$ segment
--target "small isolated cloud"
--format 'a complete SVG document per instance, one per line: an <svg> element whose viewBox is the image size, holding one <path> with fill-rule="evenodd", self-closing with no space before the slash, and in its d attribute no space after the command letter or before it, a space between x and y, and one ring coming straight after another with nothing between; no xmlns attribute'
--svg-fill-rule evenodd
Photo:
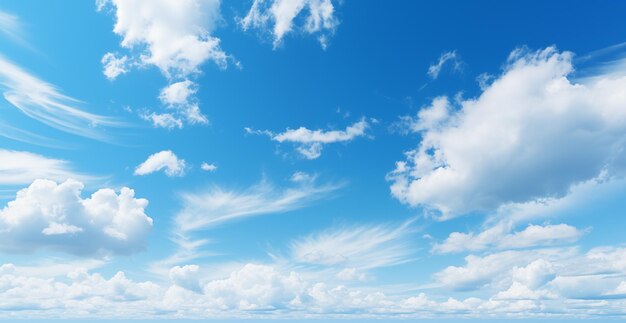
<svg viewBox="0 0 626 323"><path fill-rule="evenodd" d="M366 131L370 125L367 120L364 118L359 121L349 126L344 130L311 130L304 127L300 127L296 129L288 129L284 132L280 133L274 133L268 130L260 131L249 128L245 128L247 133L254 134L266 135L278 143L289 142L296 144L296 149L305 159L315 159L321 156L321 152L324 145L332 143L343 142L348 142L358 137L366 136Z"/></svg>
<svg viewBox="0 0 626 323"><path fill-rule="evenodd" d="M444 66L448 64L452 64L452 71L460 71L462 67L462 62L458 56L456 51L450 51L441 54L437 63L429 66L427 74L433 79L437 79L440 73Z"/></svg>
<svg viewBox="0 0 626 323"><path fill-rule="evenodd" d="M140 114L140 117L143 119L152 122L153 126L156 127L166 128L168 129L179 128L179 129L183 128L183 122L181 118L177 117L172 114L168 113L164 113L160 114L153 112L149 113L145 111Z"/></svg>
<svg viewBox="0 0 626 323"><path fill-rule="evenodd" d="M205 162L204 161L201 165L201 169L205 171L212 172L216 171L219 168L213 163L209 164Z"/></svg>
<svg viewBox="0 0 626 323"><path fill-rule="evenodd" d="M274 49L280 46L285 35L295 31L317 36L319 42L324 49L327 47L330 35L331 37L339 23L335 15L335 8L331 0L293 0L289 1L281 0L255 0L246 16L239 21L241 26L244 31L255 28L272 35ZM297 17L302 17L304 20L304 25L294 26L294 22Z"/></svg>
<svg viewBox="0 0 626 323"><path fill-rule="evenodd" d="M184 120L190 124L208 124L208 119L200 110L197 101L193 96L197 91L197 85L193 82L189 80L182 81L173 83L162 89L159 96L160 101L170 109L177 117L182 128L182 120ZM162 126L157 123L152 123L156 126ZM164 127L171 128L168 125Z"/></svg>
<svg viewBox="0 0 626 323"><path fill-rule="evenodd" d="M459 101L453 110L443 98L434 99L432 106L420 112L412 127L421 134L418 148L406 152L406 160L398 161L395 170L388 174L392 195L410 206L423 206L439 215L441 220L474 211L492 211L510 203L523 203L563 197L577 184L600 178L623 177L626 169L625 140L626 130L626 78L600 74L582 83L577 83L568 78L573 70L572 53L560 52L551 47L535 52L519 50L513 52L503 73L487 86L477 98Z"/></svg>
<svg viewBox="0 0 626 323"><path fill-rule="evenodd" d="M186 167L184 159L179 159L171 150L164 150L149 156L146 161L135 168L134 175L138 175L142 176L163 170L168 177L184 176Z"/></svg>
<svg viewBox="0 0 626 323"><path fill-rule="evenodd" d="M19 191L14 200L8 203L0 212L0 249L6 252L19 253L27 253L42 249L54 250L79 255L98 255L111 253L127 254L144 250L147 236L152 226L152 219L143 212L148 204L148 200L135 198L133 190L125 187L117 193L111 189L100 189L87 198L80 197L84 184L71 179L59 184L49 180L37 179L28 187Z"/></svg>
<svg viewBox="0 0 626 323"><path fill-rule="evenodd" d="M124 74L128 72L129 66L128 58L126 55L118 57L114 54L109 52L102 57L101 62L103 65L103 72L107 79L112 80L116 79L119 75Z"/></svg>

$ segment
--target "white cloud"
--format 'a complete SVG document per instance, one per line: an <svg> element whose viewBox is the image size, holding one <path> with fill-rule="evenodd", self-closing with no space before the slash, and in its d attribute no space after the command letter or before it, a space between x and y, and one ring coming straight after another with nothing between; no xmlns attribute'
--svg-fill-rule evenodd
<svg viewBox="0 0 626 323"><path fill-rule="evenodd" d="M33 153L22 151L15 151L0 149L0 186L12 186L28 184L32 183L35 179L42 178L54 180L60 182L72 178L84 181L94 181L96 178L73 171L69 163L63 160L49 158Z"/></svg>
<svg viewBox="0 0 626 323"><path fill-rule="evenodd" d="M103 72L107 79L112 80L116 79L119 75L127 73L129 66L128 57L124 55L125 56L118 57L114 54L109 52L102 57L101 62L103 65Z"/></svg>
<svg viewBox="0 0 626 323"><path fill-rule="evenodd" d="M221 1L215 0L186 0L182 1L144 0L123 1L119 0L107 1L115 8L116 20L113 31L122 37L121 46L130 49L139 49L141 54L138 58L141 64L155 65L168 77L185 76L197 72L200 65L209 60L223 67L227 64L227 56L219 47L220 39L210 35L220 19L219 6ZM103 4L100 9L104 8Z"/></svg>
<svg viewBox="0 0 626 323"><path fill-rule="evenodd" d="M163 170L167 176L171 177L180 176L184 176L186 167L184 159L179 159L171 150L164 150L151 155L143 163L136 167L133 175L146 175Z"/></svg>
<svg viewBox="0 0 626 323"><path fill-rule="evenodd" d="M300 127L296 129L288 129L284 132L280 133L274 133L268 130L260 131L249 128L245 128L246 132L252 134L260 134L269 136L271 139L280 143L286 142L290 142L297 145L296 149L302 156L308 159L315 159L321 156L321 152L323 145L332 143L343 142L348 142L353 140L358 137L366 136L366 130L370 125L364 118L359 121L349 126L344 130L311 130L304 127Z"/></svg>
<svg viewBox="0 0 626 323"><path fill-rule="evenodd" d="M243 191L229 191L218 188L214 188L208 191L199 193L188 193L182 194L183 208L175 217L175 224L179 232L188 232L212 227L230 221L252 216L276 213L282 213L300 208L315 200L319 199L338 188L337 184L321 186L311 183L285 189L279 189L265 182L262 182Z"/></svg>
<svg viewBox="0 0 626 323"><path fill-rule="evenodd" d="M42 278L25 272L23 267L7 264L0 266L0 309L0 317L12 319L11 313L18 308L20 318L46 317L51 318L86 317L112 318L147 317L154 319L258 318L263 319L275 319L295 316L321 319L344 318L348 317L388 319L392 316L408 319L441 317L458 318L474 318L499 317L514 318L545 317L548 312L550 318L585 318L623 315L622 289L624 280L586 275L552 277L550 273L537 278L535 287L531 287L518 280L509 280L508 284L488 299L469 297L465 299L442 297L431 298L422 293L393 293L389 295L377 288L357 288L306 277L299 272L265 264L249 263L235 267L225 277L216 279L202 279L202 269L195 265L175 267L170 271L170 281L138 282L128 278L122 271L108 278L79 267L63 277ZM526 260L530 265L514 268L539 273L543 270L552 271L550 262ZM563 295L579 296L591 298L568 298Z"/></svg>
<svg viewBox="0 0 626 323"><path fill-rule="evenodd" d="M197 86L188 78L200 72L200 66L209 61L213 61L220 68L226 68L230 57L220 48L220 39L212 35L215 28L221 21L219 0L184 0L178 1L156 0L136 0L130 1L111 0L98 2L98 10L102 10L110 3L114 9L117 18L113 31L122 38L121 46L129 50L131 57L124 56L118 60L111 59L104 61L110 53L106 54L103 60L106 75L117 75L131 66L155 65L167 77L169 85L162 90L159 97L162 102L172 112L159 114L154 112L142 114L142 118L152 121L155 127L182 128L184 120L192 124L208 124L208 119L200 110L197 101L193 96L197 91Z"/></svg>
<svg viewBox="0 0 626 323"><path fill-rule="evenodd" d="M511 271L515 268L523 267L528 265L535 261L540 260L550 262L560 260L562 261L577 255L574 249L540 249L529 251L506 251L489 254L485 256L468 255L464 258L466 262L464 266L449 266L435 274L435 278L443 287L455 290L474 290L482 288L489 285L493 285L497 286L511 281ZM517 274L517 278L522 274Z"/></svg>
<svg viewBox="0 0 626 323"><path fill-rule="evenodd" d="M190 290L198 292L201 292L200 277L199 266L195 265L187 265L183 266L176 266L170 269L169 274L169 279L177 285Z"/></svg>
<svg viewBox="0 0 626 323"><path fill-rule="evenodd" d="M555 269L553 264L543 259L539 259L530 263L524 267L514 267L511 274L514 282L518 282L532 289L538 288L544 285L556 277Z"/></svg>
<svg viewBox="0 0 626 323"><path fill-rule="evenodd" d="M533 247L540 246L547 246L570 243L577 241L584 232L572 226L566 224L548 225L529 225L522 231L511 233L511 227L504 222L502 222L485 230L479 234L470 233L452 232L444 242L433 246L433 252L443 253L484 250L493 248L498 249L512 249Z"/></svg>
<svg viewBox="0 0 626 323"><path fill-rule="evenodd" d="M0 249L9 252L31 252L41 248L81 255L90 255L111 253L126 254L144 250L147 235L152 226L152 220L143 212L149 202L145 199L134 198L134 191L123 187L118 195L113 189L101 189L92 194L90 198L82 199L81 194L84 184L71 179L59 184L49 180L37 179L27 188L20 190L14 200L8 203L0 212L0 229L3 233L0 237Z"/></svg>
<svg viewBox="0 0 626 323"><path fill-rule="evenodd" d="M437 79L442 69L446 63L451 62L453 71L458 71L461 69L462 63L457 54L456 51L450 51L441 54L437 63L429 66L427 74L433 79Z"/></svg>
<svg viewBox="0 0 626 323"><path fill-rule="evenodd" d="M303 26L295 26L295 30L311 34L317 34L320 43L325 50L328 44L328 39L334 32L339 23L338 19L334 16L335 10L331 0L255 0L246 16L240 20L241 27L245 30L256 28L272 34L274 48L280 46L285 35L294 31L294 21L299 15L305 18Z"/></svg>
<svg viewBox="0 0 626 323"><path fill-rule="evenodd" d="M43 81L28 73L4 58L0 56L0 89L8 102L27 116L59 130L77 135L100 140L105 140L109 137L103 133L104 127L120 127L121 123L112 118L89 113L78 108L81 102L58 92L56 87Z"/></svg>
<svg viewBox="0 0 626 323"><path fill-rule="evenodd" d="M418 132L430 129L437 129L444 125L444 122L448 120L452 109L452 107L447 97L443 96L434 98L430 106L424 107L418 111L417 117L405 116L401 117L399 122L393 126L403 133Z"/></svg>
<svg viewBox="0 0 626 323"><path fill-rule="evenodd" d="M209 241L205 239L197 239L192 236L197 231L210 229L225 223L255 216L284 213L304 207L316 200L323 198L340 187L340 185L318 185L313 182L301 183L295 187L280 189L264 181L245 190L225 190L216 186L204 192L185 193L181 195L183 207L174 218L174 226L171 239L179 248L169 257L152 264L151 271L159 273L174 265L195 259L208 253L199 251Z"/></svg>
<svg viewBox="0 0 626 323"><path fill-rule="evenodd" d="M284 275L273 268L269 266L253 264L248 264L239 270L232 273L227 279L211 281L204 286L204 293L225 309L260 310L269 310L291 304L298 305L299 300L297 296L305 291L306 283L294 272Z"/></svg>
<svg viewBox="0 0 626 323"><path fill-rule="evenodd" d="M533 53L518 51L512 53L505 71L475 99L461 100L458 109L444 121L437 122L438 126L421 130L421 141L417 149L407 152L407 160L398 162L395 170L388 175L393 195L403 202L413 206L421 205L439 212L443 219L473 211L493 210L507 203L519 203L564 196L577 184L603 176L623 176L626 158L623 138L626 127L626 113L623 109L626 85L626 77L613 78L601 75L586 83L574 83L567 77L573 70L571 52L558 53L553 47Z"/></svg>
<svg viewBox="0 0 626 323"><path fill-rule="evenodd" d="M355 267L359 269L367 269L395 265L409 261L414 249L409 239L411 231L410 226L413 221L409 221L399 226L377 225L332 228L291 242L290 247L293 259L298 262L329 266L342 266Z"/></svg>
<svg viewBox="0 0 626 323"><path fill-rule="evenodd" d="M19 39L19 36L22 32L22 27L18 17L14 15L10 14L6 12L0 11L0 32L11 38L15 39Z"/></svg>
<svg viewBox="0 0 626 323"><path fill-rule="evenodd" d="M167 105L173 106L178 105L184 105L188 104L189 97L197 92L197 87L194 83L189 80L184 80L184 81L173 83L162 89L159 98L161 102Z"/></svg>
<svg viewBox="0 0 626 323"><path fill-rule="evenodd" d="M197 85L188 79L180 82L173 83L162 89L159 97L160 101L170 109L179 119L184 118L189 124L208 124L208 118L201 112L196 99L192 96L197 92ZM182 127L182 121L179 126ZM156 122L154 126L158 126Z"/></svg>
<svg viewBox="0 0 626 323"><path fill-rule="evenodd" d="M158 127L170 129L176 128L183 129L183 120L169 113L158 114L154 112L148 113L145 112L139 115L143 120L151 121L154 127Z"/></svg>
<svg viewBox="0 0 626 323"><path fill-rule="evenodd" d="M205 162L204 161L201 165L201 169L205 171L212 172L216 171L219 168L213 163L209 164Z"/></svg>

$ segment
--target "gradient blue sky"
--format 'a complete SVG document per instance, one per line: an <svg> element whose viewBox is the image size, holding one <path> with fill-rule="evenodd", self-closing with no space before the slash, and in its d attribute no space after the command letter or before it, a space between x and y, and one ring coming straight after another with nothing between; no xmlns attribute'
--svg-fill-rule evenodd
<svg viewBox="0 0 626 323"><path fill-rule="evenodd" d="M158 1L120 0L57 2L7 0L0 5L0 200L0 318L105 318L109 319L266 318L502 319L517 318L557 319L622 318L626 315L626 249L623 230L626 186L626 85L625 4L613 1L528 2L267 0L221 2L213 0Z"/></svg>

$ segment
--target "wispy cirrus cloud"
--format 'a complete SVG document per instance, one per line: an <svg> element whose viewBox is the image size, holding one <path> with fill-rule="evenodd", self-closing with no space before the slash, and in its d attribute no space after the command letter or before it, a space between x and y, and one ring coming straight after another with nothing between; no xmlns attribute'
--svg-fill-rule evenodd
<svg viewBox="0 0 626 323"><path fill-rule="evenodd" d="M74 170L69 162L64 160L51 158L29 152L0 149L0 186L13 186L29 184L36 179L41 178L49 179L62 182L70 178L86 182L91 182L99 178L81 173Z"/></svg>
<svg viewBox="0 0 626 323"><path fill-rule="evenodd" d="M103 141L110 140L110 136L104 131L108 128L125 126L123 123L113 118L91 113L79 108L83 103L76 99L60 93L56 87L37 78L0 55L0 90L3 94L5 100L24 114L29 117L56 129L76 135ZM16 133L14 135L25 140L33 140L33 135Z"/></svg>
<svg viewBox="0 0 626 323"><path fill-rule="evenodd" d="M353 268L360 270L395 265L409 261L414 250L411 234L415 230L411 227L413 220L398 225L382 224L375 225L337 226L290 242L291 256L296 262L327 266Z"/></svg>
<svg viewBox="0 0 626 323"><path fill-rule="evenodd" d="M342 183L320 185L313 181L299 182L296 186L281 188L264 181L243 190L227 190L220 187L213 187L205 191L195 192L188 192L181 194L182 208L174 217L171 239L177 246L177 250L167 258L152 264L152 271L162 273L174 265L200 257L213 254L201 250L210 240L206 238L195 238L195 233L211 229L229 222L242 220L246 218L265 215L285 213L305 207L317 200L328 197L331 193L342 187Z"/></svg>
<svg viewBox="0 0 626 323"><path fill-rule="evenodd" d="M445 52L441 54L437 63L430 65L428 69L427 74L433 79L437 79L442 69L447 65L452 64L452 71L460 71L463 65L456 51L448 51L450 52Z"/></svg>

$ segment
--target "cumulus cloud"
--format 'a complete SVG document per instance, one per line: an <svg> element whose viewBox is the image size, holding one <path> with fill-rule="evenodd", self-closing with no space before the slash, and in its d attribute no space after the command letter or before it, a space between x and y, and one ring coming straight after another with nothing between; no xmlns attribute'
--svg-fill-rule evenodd
<svg viewBox="0 0 626 323"><path fill-rule="evenodd" d="M332 228L291 242L290 247L293 259L298 262L329 266L345 266L360 269L365 269L395 265L409 261L414 250L410 241L411 231L410 226L413 221L409 221L399 226L377 225ZM344 277L350 272L343 272Z"/></svg>
<svg viewBox="0 0 626 323"><path fill-rule="evenodd" d="M432 297L420 292L411 292L386 294L383 289L354 287L320 280L297 271L266 264L250 263L237 266L224 276L216 279L202 279L200 265L177 266L170 270L170 280L155 282L148 281L138 282L128 278L122 271L107 279L99 273L92 273L82 268L75 269L63 277L42 278L27 273L22 267L9 264L0 265L0 307L6 311L0 312L0 317L11 317L12 310L20 309L20 318L40 317L59 318L93 316L108 318L150 317L155 318L193 318L197 319L216 318L279 318L289 314L321 319L327 319L354 315L372 318L388 319L390 315L400 315L404 318L430 318L444 315L451 318L484 317L527 317L544 316L547 310L552 318L597 317L624 315L620 292L626 284L621 280L622 276L574 275L559 275L559 268L570 267L587 270L566 262L567 257L581 258L571 252L567 256L550 261L526 257L508 271L509 277L504 287L495 289L487 299L472 297L461 299L450 297ZM610 252L597 250L593 253L611 256ZM591 261L588 254L581 257ZM562 261L557 266L553 261Z"/></svg>
<svg viewBox="0 0 626 323"><path fill-rule="evenodd" d="M427 74L433 79L437 79L440 73L444 66L449 62L452 66L452 71L458 71L462 68L462 63L457 54L456 51L448 51L450 52L445 52L441 54L437 63L429 66Z"/></svg>
<svg viewBox="0 0 626 323"><path fill-rule="evenodd" d="M182 117L190 124L208 124L208 119L200 110L197 101L193 96L197 91L197 85L189 80L182 81L173 83L162 89L159 97L160 101L176 114ZM171 128L168 125L164 127Z"/></svg>
<svg viewBox="0 0 626 323"><path fill-rule="evenodd" d="M101 60L101 62L103 65L103 72L107 79L112 80L116 79L119 75L127 73L129 66L128 58L126 55L118 57L114 54L109 52L105 54Z"/></svg>
<svg viewBox="0 0 626 323"><path fill-rule="evenodd" d="M168 113L172 118L165 118L163 114L147 113L154 126L171 128L175 125L181 128L184 120L192 124L205 124L209 121L200 110L195 99L189 97L197 91L196 86L188 77L200 72L200 66L209 61L216 63L219 68L226 68L230 57L221 49L220 39L211 35L221 19L218 0L186 0L182 1L150 0L136 0L130 1L110 0L98 2L98 10L103 10L110 5L115 12L116 20L113 32L122 37L121 46L129 50L129 55L116 58L109 53L104 56L102 61L105 66L105 76L113 78L132 66L156 66L168 79L169 85L161 91L160 99L172 111Z"/></svg>
<svg viewBox="0 0 626 323"><path fill-rule="evenodd" d="M274 48L280 46L285 35L295 31L303 32L311 35L315 34L324 50L328 44L329 38L334 32L339 23L338 19L335 16L335 9L331 0L293 0L289 1L281 0L255 0L246 16L240 20L240 24L244 31L255 28L272 34ZM294 26L294 20L299 16L304 19L304 24L299 26Z"/></svg>
<svg viewBox="0 0 626 323"><path fill-rule="evenodd" d="M198 265L186 265L184 266L176 266L170 269L169 273L169 277L172 282L177 285L190 290L198 292L201 292L200 276L199 267Z"/></svg>
<svg viewBox="0 0 626 323"><path fill-rule="evenodd" d="M423 120L417 119L421 140L417 148L406 153L406 160L397 162L396 169L388 174L393 196L412 206L421 205L438 212L442 219L473 211L493 210L507 203L519 203L565 196L573 186L602 176L622 176L626 159L624 154L626 114L621 107L625 104L626 78L603 75L577 83L569 78L573 70L571 52L559 52L552 47L536 52L517 50L512 53L504 72L489 85L477 98L459 101L457 109L443 113L434 113L441 101L435 101Z"/></svg>
<svg viewBox="0 0 626 323"><path fill-rule="evenodd" d="M70 179L59 184L53 181L37 179L28 187L19 191L14 200L9 202L0 212L0 247L4 251L17 253L30 252L40 249L56 250L78 255L93 255L110 253L127 254L144 250L147 236L152 226L152 219L144 213L148 200L135 198L133 190L125 187L118 193L111 189L100 189L87 198L80 197L84 184Z"/></svg>
<svg viewBox="0 0 626 323"><path fill-rule="evenodd" d="M202 170L209 172L213 172L217 170L219 168L214 163L208 164L210 163L203 162L200 167L201 167Z"/></svg>
<svg viewBox="0 0 626 323"><path fill-rule="evenodd" d="M163 170L168 177L184 176L186 167L184 159L179 159L171 150L164 150L151 155L143 163L136 167L133 175L146 175Z"/></svg>
<svg viewBox="0 0 626 323"><path fill-rule="evenodd" d="M478 234L455 232L451 233L446 240L439 244L433 245L433 252L446 253L468 251L475 251L489 249L514 249L541 246L547 246L571 243L577 241L584 232L572 226L566 224L548 225L528 225L524 230L516 232L511 232L511 228L503 222L485 230Z"/></svg>
<svg viewBox="0 0 626 323"><path fill-rule="evenodd" d="M145 120L152 122L154 127L158 127L170 129L176 128L183 129L183 120L180 118L169 113L163 113L161 114L153 112L147 113L149 112L145 112L141 114L140 113L140 117Z"/></svg>
<svg viewBox="0 0 626 323"><path fill-rule="evenodd" d="M172 2L168 1L151 1L139 0L131 1L110 0L101 3L100 9L104 8L107 3L111 4L115 10L116 20L113 32L122 37L121 46L130 49L138 49L141 55L137 58L141 64L156 65L167 77L185 76L198 71L198 67L205 62L210 60L221 66L225 66L227 62L227 55L220 49L220 39L210 35L220 18L219 7L220 2L215 0L189 0Z"/></svg>
<svg viewBox="0 0 626 323"><path fill-rule="evenodd" d="M24 114L29 117L56 129L69 133L98 140L108 140L109 136L103 132L106 128L123 126L123 124L113 118L87 112L79 107L82 103L78 100L60 93L55 86L47 83L30 74L8 60L0 56L0 90L3 94L5 100ZM24 141L36 143L38 136L20 131L11 134L12 139L20 139Z"/></svg>
<svg viewBox="0 0 626 323"><path fill-rule="evenodd" d="M494 253L483 256L469 255L465 257L465 266L449 266L435 274L435 280L447 289L466 291L479 289L489 285L497 286L511 281L511 272L514 268L527 266L534 261L541 260L549 262L566 260L577 255L575 249L542 249L530 251L506 251Z"/></svg>
<svg viewBox="0 0 626 323"><path fill-rule="evenodd" d="M311 159L315 159L321 156L321 152L324 145L332 143L343 142L348 142L353 140L358 137L366 136L366 131L370 125L367 120L363 118L359 121L349 126L344 130L311 130L304 127L300 127L296 129L288 129L284 132L280 133L274 133L268 130L260 131L245 127L245 131L250 134L257 134L266 135L274 141L281 143L286 142L290 142L296 144L296 149L304 158Z"/></svg>

